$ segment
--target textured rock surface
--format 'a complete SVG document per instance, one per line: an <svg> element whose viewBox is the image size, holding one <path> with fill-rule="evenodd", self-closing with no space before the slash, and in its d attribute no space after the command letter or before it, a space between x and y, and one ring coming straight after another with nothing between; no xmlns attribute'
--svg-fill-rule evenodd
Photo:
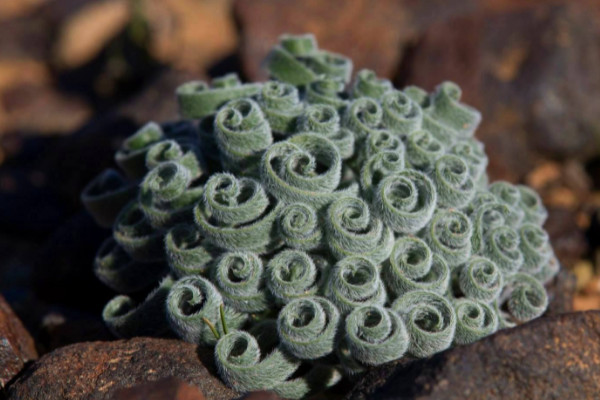
<svg viewBox="0 0 600 400"><path fill-rule="evenodd" d="M118 390L110 400L205 400L204 396L200 390L176 378L166 378L158 381L145 383L129 388Z"/></svg>
<svg viewBox="0 0 600 400"><path fill-rule="evenodd" d="M110 399L118 390L149 381L154 381L168 377L175 377L199 388L209 400L226 400L235 398L237 394L223 385L207 368L212 359L212 351L198 351L197 346L180 341L160 339L138 338L130 340L122 340L110 342L97 342L81 343L61 348L44 356L25 371L9 389L8 400L26 399L31 400L65 400Z"/></svg>
<svg viewBox="0 0 600 400"><path fill-rule="evenodd" d="M513 329L504 330L471 345L458 347L426 359L410 363L390 364L368 373L347 398L352 400L365 399L448 399L530 399L567 398L577 399L596 398L600 388L600 311L591 311L542 318Z"/></svg>
<svg viewBox="0 0 600 400"><path fill-rule="evenodd" d="M33 340L25 328L2 296L0 294L0 388L2 388L19 373L26 363L37 358L37 354Z"/></svg>
<svg viewBox="0 0 600 400"><path fill-rule="evenodd" d="M463 88L466 102L479 108L485 117L477 135L489 148L491 178L519 179L533 166L537 155L555 157L571 157L584 158L597 153L600 147L600 127L597 116L600 111L600 104L595 99L600 87L600 53L598 49L600 30L597 23L598 3L589 1L550 3L519 9L496 7L496 12L479 12L432 25L415 48L401 73L402 80L430 89L442 79L454 80Z"/></svg>

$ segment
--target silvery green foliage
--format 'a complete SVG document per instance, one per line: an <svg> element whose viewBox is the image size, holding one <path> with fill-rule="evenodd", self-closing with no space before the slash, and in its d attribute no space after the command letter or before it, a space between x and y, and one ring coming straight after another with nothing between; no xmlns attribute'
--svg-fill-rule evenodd
<svg viewBox="0 0 600 400"><path fill-rule="evenodd" d="M275 302L282 305L287 303L295 299L312 295L317 294L320 288L320 281L324 276L308 253L298 250L288 249L275 254L266 266L266 274L267 287Z"/></svg>
<svg viewBox="0 0 600 400"><path fill-rule="evenodd" d="M356 361L365 365L376 365L401 358L405 353L409 345L409 337L404 322L398 314L380 305L366 305L357 307L346 317L345 326L345 341L351 355Z"/></svg>
<svg viewBox="0 0 600 400"><path fill-rule="evenodd" d="M268 309L269 303L264 281L264 269L262 260L255 253L247 252L226 252L216 262L213 269L212 276L212 280L221 293L225 304L240 312L250 313L257 312L262 312Z"/></svg>
<svg viewBox="0 0 600 400"><path fill-rule="evenodd" d="M166 302L166 314L172 329L179 337L190 342L204 344L214 344L216 340L208 325L203 323L203 319L216 321L220 313L220 307L223 303L223 299L217 288L206 278L199 276L187 276L174 283L168 295ZM226 305L223 310L229 327L235 329L243 325L247 316L238 312ZM217 329L221 334L225 334L223 325L218 325Z"/></svg>
<svg viewBox="0 0 600 400"><path fill-rule="evenodd" d="M454 339L454 343L459 344L468 344L473 342L496 331L498 327L498 316L492 306L486 303L466 298L455 301L454 306L457 318L455 335Z"/></svg>
<svg viewBox="0 0 600 400"><path fill-rule="evenodd" d="M413 290L406 293L396 299L391 306L393 310L399 314L405 322L410 339L408 348L408 352L415 357L426 357L448 348L454 339L456 327L456 313L450 301L445 297L434 292L423 290Z"/></svg>
<svg viewBox="0 0 600 400"><path fill-rule="evenodd" d="M287 398L301 398L337 383L342 373L357 374L372 366L404 357L426 357L455 345L467 344L505 328L536 318L545 311L548 299L544 286L560 268L544 228L547 213L538 195L529 187L503 182L488 183L486 171L488 161L482 144L472 136L481 119L480 112L460 102L461 92L457 85L445 81L430 94L414 86L400 90L370 70L359 71L350 83L352 62L343 56L319 49L313 35L283 36L265 62L273 81L243 85L235 74L213 80L212 87L202 82L185 83L176 92L184 121L160 124L150 122L126 140L114 157L123 174L110 169L94 179L82 193L82 201L99 224L112 228L112 236L102 244L93 269L102 282L122 294L109 302L102 314L109 328L118 336L177 336L188 341L214 347L216 364L223 380L238 391L270 389Z"/></svg>
<svg viewBox="0 0 600 400"><path fill-rule="evenodd" d="M340 317L338 309L329 301L324 298L315 296L295 299L284 306L281 310L278 317L278 330L282 346L294 356L300 359L316 359L331 353L334 349L338 323Z"/></svg>

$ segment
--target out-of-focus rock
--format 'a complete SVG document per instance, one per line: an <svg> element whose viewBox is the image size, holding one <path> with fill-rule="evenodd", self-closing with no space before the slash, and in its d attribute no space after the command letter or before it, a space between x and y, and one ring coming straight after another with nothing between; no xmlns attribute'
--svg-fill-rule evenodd
<svg viewBox="0 0 600 400"><path fill-rule="evenodd" d="M563 170L563 178L566 186L573 190L578 195L588 195L592 188L593 183L591 177L587 173L584 166L581 162L574 160L569 160L564 163Z"/></svg>
<svg viewBox="0 0 600 400"><path fill-rule="evenodd" d="M113 339L113 335L107 329L100 315L87 315L63 309L51 309L42 316L36 336L41 352L48 352L58 348L80 342L97 341L103 340L107 341Z"/></svg>
<svg viewBox="0 0 600 400"><path fill-rule="evenodd" d="M448 400L469 398L478 399L528 399L532 400L554 398L595 398L600 390L600 359L597 355L600 350L600 311L592 311L583 313L572 313L538 319L513 329L507 329L467 346L459 346L428 358L408 363L390 363L365 375L347 398L352 400L365 399L385 400L390 399L444 399Z"/></svg>
<svg viewBox="0 0 600 400"><path fill-rule="evenodd" d="M42 134L63 134L70 133L81 126L90 117L92 112L89 106L79 98L61 93L51 86L31 85L26 84L8 89L4 93L0 93L0 119L1 123L0 134L7 132L14 132Z"/></svg>
<svg viewBox="0 0 600 400"><path fill-rule="evenodd" d="M240 23L243 36L241 47L243 69L249 80L262 80L267 78L265 71L261 67L262 61L282 33L315 33L321 48L344 54L352 59L356 70L364 68L372 69L382 76L389 77L393 75L401 59L404 46L415 37L418 31L433 21L437 21L472 10L476 6L474 1L449 2L441 0L424 2L385 0L375 2L366 0L347 1L342 4L336 2L316 0L303 1L291 0L280 2L265 0L237 0L234 6L236 16Z"/></svg>
<svg viewBox="0 0 600 400"><path fill-rule="evenodd" d="M3 297L0 294L0 390L20 372L27 362L37 359L37 353L33 339L17 317Z"/></svg>
<svg viewBox="0 0 600 400"><path fill-rule="evenodd" d="M175 378L166 378L161 380L152 382L145 383L129 388L118 390L110 400L204 400L206 399L199 389Z"/></svg>
<svg viewBox="0 0 600 400"><path fill-rule="evenodd" d="M54 50L55 62L63 68L74 68L82 65L89 61L105 47L108 41L117 35L126 25L130 18L130 8L127 0L104 0L87 4L72 15L62 24Z"/></svg>
<svg viewBox="0 0 600 400"><path fill-rule="evenodd" d="M537 166L526 175L525 180L526 184L538 191L542 190L553 183L558 182L561 176L561 165L556 162L546 162Z"/></svg>
<svg viewBox="0 0 600 400"><path fill-rule="evenodd" d="M563 267L555 277L548 283L546 285L549 301L548 308L545 315L555 315L574 311L574 299L576 288L576 278L570 271Z"/></svg>
<svg viewBox="0 0 600 400"><path fill-rule="evenodd" d="M152 35L150 46L150 51L153 56L162 63L169 64L179 69L198 72L203 71L209 66L234 51L238 43L235 25L231 13L231 0L141 0L140 5L140 14L149 25Z"/></svg>
<svg viewBox="0 0 600 400"><path fill-rule="evenodd" d="M31 59L19 59L15 60L0 60L0 93L9 88L25 84L36 85L48 84L50 81L50 74L47 67L41 62Z"/></svg>
<svg viewBox="0 0 600 400"><path fill-rule="evenodd" d="M14 18L21 17L31 12L36 8L48 0L3 0L0 4L0 21L6 20Z"/></svg>
<svg viewBox="0 0 600 400"><path fill-rule="evenodd" d="M568 188L563 186L559 186L551 189L546 192L543 197L544 203L547 207L554 207L565 208L571 210L577 209L580 204L581 198L572 190Z"/></svg>
<svg viewBox="0 0 600 400"><path fill-rule="evenodd" d="M175 91L178 86L188 81L203 79L197 74L169 69L161 73L134 97L126 102L123 106L119 108L119 114L131 118L136 124L143 125L149 121L162 122L179 119L177 102L175 98Z"/></svg>
<svg viewBox="0 0 600 400"><path fill-rule="evenodd" d="M121 340L110 342L96 342L80 343L60 348L44 356L28 368L11 386L8 393L8 400L56 400L111 399L121 389L152 381L173 377L181 380L200 389L207 399L216 400L229 400L239 397L237 393L226 387L214 374L211 364L213 355L212 351L200 349L192 344L174 340L143 338L136 338L129 340Z"/></svg>
<svg viewBox="0 0 600 400"><path fill-rule="evenodd" d="M34 15L28 15L27 17L11 19L0 22L0 59L5 60L14 60L31 59L39 61L44 61L48 54L51 47L51 37L47 34L51 26L41 13L36 12Z"/></svg>
<svg viewBox="0 0 600 400"><path fill-rule="evenodd" d="M465 100L481 110L484 117L477 136L485 142L490 158L490 174L493 179L502 178L517 181L534 166L540 157L586 159L600 152L600 104L596 99L600 86L600 26L597 22L600 11L598 2L585 1L539 2L535 6L519 9L498 7L449 20L431 26L413 50L398 78L402 82L419 85L431 89L442 80L453 80L462 86Z"/></svg>
<svg viewBox="0 0 600 400"><path fill-rule="evenodd" d="M600 295L596 294L592 295L587 294L583 295L576 295L574 299L574 310L578 311L599 310L600 308Z"/></svg>
<svg viewBox="0 0 600 400"><path fill-rule="evenodd" d="M545 225L545 228L550 236L552 245L555 252L562 265L568 268L572 268L578 260L582 258L583 254L587 251L588 245L583 231L577 224L576 212L564 207L548 206L549 216Z"/></svg>
<svg viewBox="0 0 600 400"><path fill-rule="evenodd" d="M594 266L590 260L580 260L573 266L572 270L576 280L576 287L578 291L585 288L591 282L594 277Z"/></svg>

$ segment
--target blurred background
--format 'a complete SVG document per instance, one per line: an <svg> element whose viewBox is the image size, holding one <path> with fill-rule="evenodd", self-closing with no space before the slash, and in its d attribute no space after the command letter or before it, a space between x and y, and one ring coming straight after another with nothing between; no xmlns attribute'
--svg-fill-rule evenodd
<svg viewBox="0 0 600 400"><path fill-rule="evenodd" d="M400 86L415 84L430 90L444 79L457 82L463 89L464 100L482 111L484 120L476 136L485 143L490 162L489 177L530 184L540 192L551 215L546 226L560 261L572 274L562 273L562 288L575 288L574 309L600 308L600 91L600 0L426 0L285 0L0 0L0 290L46 351L78 340L107 338L98 313L112 294L92 276L92 258L106 232L95 226L78 201L82 187L103 169L113 165L113 154L122 139L148 120L165 121L178 118L173 89L189 79L208 79L234 70L246 81L267 79L260 62L281 33L315 33L322 48L349 55L355 62L355 71L367 67Z"/></svg>

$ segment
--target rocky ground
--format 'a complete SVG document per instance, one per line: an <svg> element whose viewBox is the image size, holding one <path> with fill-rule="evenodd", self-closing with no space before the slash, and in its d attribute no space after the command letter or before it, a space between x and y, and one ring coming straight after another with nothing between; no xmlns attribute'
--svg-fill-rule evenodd
<svg viewBox="0 0 600 400"><path fill-rule="evenodd" d="M355 385L345 384L327 398L376 399L528 398L541 399L552 397L593 398L598 391L600 316L600 306L600 100L600 3L592 0L476 0L419 2L410 0L353 1L289 0L285 2L262 0L1 0L0 13L0 399L235 399L240 397L218 381L208 353L181 341L141 338L115 341L98 317L103 306L114 294L95 279L91 266L94 253L107 232L95 226L79 203L79 191L93 176L113 163L113 153L120 141L147 120L164 121L178 117L173 89L189 79L205 79L235 70L248 80L265 79L259 62L281 33L314 32L321 46L353 57L356 69L367 67L401 85L416 84L429 90L442 80L453 80L463 88L465 100L483 111L483 123L476 135L487 145L490 178L527 183L540 192L551 214L546 226L564 269L550 287L552 301L547 315L527 325L498 333L472 345L452 349L425 360L396 362L373 371ZM249 399L276 399L273 394L255 393Z"/></svg>

